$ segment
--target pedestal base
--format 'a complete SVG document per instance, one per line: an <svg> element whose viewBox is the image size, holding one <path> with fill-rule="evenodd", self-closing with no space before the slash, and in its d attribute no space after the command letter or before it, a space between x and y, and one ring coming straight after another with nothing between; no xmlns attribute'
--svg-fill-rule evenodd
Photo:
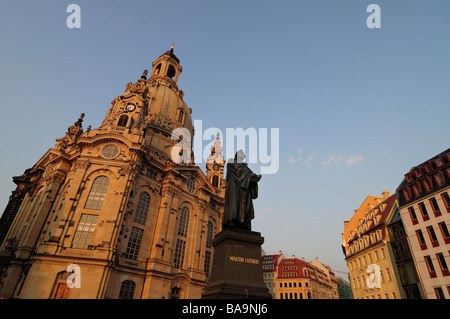
<svg viewBox="0 0 450 319"><path fill-rule="evenodd" d="M265 240L259 233L237 228L227 228L215 236L213 242L214 252L211 279L210 283L202 295L202 299L262 299L273 298L264 284L261 260L261 246Z"/></svg>

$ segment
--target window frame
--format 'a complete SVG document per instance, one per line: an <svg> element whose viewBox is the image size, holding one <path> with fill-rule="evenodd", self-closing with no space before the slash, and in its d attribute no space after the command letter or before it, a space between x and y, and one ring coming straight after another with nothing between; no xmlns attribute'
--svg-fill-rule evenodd
<svg viewBox="0 0 450 319"><path fill-rule="evenodd" d="M443 253L437 253L436 256L437 259L443 276L449 276L450 274L450 273L447 262L446 263L445 256L444 257Z"/></svg>
<svg viewBox="0 0 450 319"><path fill-rule="evenodd" d="M145 191L144 191L140 193L134 216L134 222L144 225L146 224L146 221L151 200L151 197L149 193Z"/></svg>
<svg viewBox="0 0 450 319"><path fill-rule="evenodd" d="M427 249L427 247L426 243L425 238L421 229L417 229L419 230L416 230L416 234L420 248L423 250Z"/></svg>
<svg viewBox="0 0 450 319"><path fill-rule="evenodd" d="M125 252L123 253L123 257L127 259L136 260L139 254L140 248L142 242L143 234L144 230L140 228L133 226L132 225L129 235L127 246Z"/></svg>
<svg viewBox="0 0 450 319"><path fill-rule="evenodd" d="M122 280L121 287L119 293L118 299L133 299L135 290L136 288L136 283L132 280L124 280L123 282Z"/></svg>
<svg viewBox="0 0 450 319"><path fill-rule="evenodd" d="M441 231L442 236L444 240L445 244L450 244L450 232L445 222L442 222L438 224L438 225Z"/></svg>
<svg viewBox="0 0 450 319"><path fill-rule="evenodd" d="M439 205L435 197L433 197L429 199L430 203L430 205L432 208L433 212L436 218L442 215ZM437 211L435 207L435 206L437 206Z"/></svg>
<svg viewBox="0 0 450 319"><path fill-rule="evenodd" d="M128 121L129 121L129 117L127 113L126 115L125 113L120 115L117 121L117 126L120 127L127 127ZM124 120L125 119L127 120Z"/></svg>
<svg viewBox="0 0 450 319"><path fill-rule="evenodd" d="M84 209L96 210L100 210L106 197L107 191L109 187L109 178L105 175L101 175L96 177L93 181L84 206Z"/></svg>
<svg viewBox="0 0 450 319"><path fill-rule="evenodd" d="M408 211L413 225L419 224L418 223L417 215L413 206L409 206L411 207L408 207Z"/></svg>
<svg viewBox="0 0 450 319"><path fill-rule="evenodd" d="M437 187L441 187L441 186L445 185L445 179L443 174L440 171L438 172L437 173L433 175L433 177L435 180ZM440 179L439 181L438 177L439 175Z"/></svg>
<svg viewBox="0 0 450 319"><path fill-rule="evenodd" d="M433 227L434 226L430 226L426 227L426 228L430 238L431 243L433 247L437 247L439 246L439 242L437 236L437 235ZM434 237L435 239L432 238Z"/></svg>
<svg viewBox="0 0 450 319"><path fill-rule="evenodd" d="M178 225L178 229L177 234L182 237L187 238L187 236L189 228L190 210L189 209L187 206L183 206L180 212L180 217Z"/></svg>
<svg viewBox="0 0 450 319"><path fill-rule="evenodd" d="M426 221L430 219L429 214L426 208L426 206L424 202L420 202L419 204L418 202L418 206L422 216L423 221ZM423 213L425 212L426 214Z"/></svg>
<svg viewBox="0 0 450 319"><path fill-rule="evenodd" d="M436 271L431 258L428 254L427 256L424 256L425 264L427 268L428 272L430 276L430 278L436 278L437 276Z"/></svg>
<svg viewBox="0 0 450 319"><path fill-rule="evenodd" d="M446 207L448 213L449 212L450 214L450 197L449 195L446 191L440 194L442 199L443 199L444 206Z"/></svg>
<svg viewBox="0 0 450 319"><path fill-rule="evenodd" d="M96 225L99 215L82 213L80 217L76 230L72 239L71 248L78 249L88 249L91 243L96 227ZM89 230L84 230L87 226Z"/></svg>

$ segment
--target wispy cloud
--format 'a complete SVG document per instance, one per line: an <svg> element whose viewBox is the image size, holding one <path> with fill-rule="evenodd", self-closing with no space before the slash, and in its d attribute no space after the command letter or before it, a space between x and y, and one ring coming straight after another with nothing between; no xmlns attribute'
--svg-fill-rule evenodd
<svg viewBox="0 0 450 319"><path fill-rule="evenodd" d="M293 163L299 162L305 165L310 166L312 165L312 162L315 157L317 153L317 151L314 151L307 155L308 156L303 156L303 152L302 152L301 148L299 148L296 153L295 155L289 155L288 158L287 162L292 164Z"/></svg>
<svg viewBox="0 0 450 319"><path fill-rule="evenodd" d="M364 160L364 157L360 155L354 156L355 155L334 154L333 154L326 160L322 162L322 167L328 167L334 164L338 164L348 166L352 166L356 165Z"/></svg>
<svg viewBox="0 0 450 319"><path fill-rule="evenodd" d="M322 157L322 168L338 166L354 166L365 160L362 155L345 155L341 153L337 154L333 154L324 159ZM318 152L315 150L305 155L301 148L298 148L295 154L288 155L287 162L291 164L296 163L300 163L306 166L312 166L315 159L317 162L321 159L316 159Z"/></svg>

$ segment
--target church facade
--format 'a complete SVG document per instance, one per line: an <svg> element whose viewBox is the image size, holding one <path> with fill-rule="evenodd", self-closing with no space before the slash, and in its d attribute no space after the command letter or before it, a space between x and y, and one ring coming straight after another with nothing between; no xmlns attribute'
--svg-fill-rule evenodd
<svg viewBox="0 0 450 319"><path fill-rule="evenodd" d="M172 48L153 62L151 73L147 80L147 71L134 83L128 83L125 92L113 100L101 125L97 129L83 128L83 114L68 130L65 136L56 140L56 145L45 153L39 161L22 175L14 178L17 187L10 198L0 229L4 231L0 249L0 295L6 298L88 298L153 298L199 298L209 279L212 262L212 238L220 231L223 211L225 183L223 176L224 161L218 135L206 164L206 174L194 163L194 155L177 148L184 137L173 138L172 132L177 129L187 130L193 140L194 132L190 109L183 100L184 93L177 86L182 67Z"/></svg>

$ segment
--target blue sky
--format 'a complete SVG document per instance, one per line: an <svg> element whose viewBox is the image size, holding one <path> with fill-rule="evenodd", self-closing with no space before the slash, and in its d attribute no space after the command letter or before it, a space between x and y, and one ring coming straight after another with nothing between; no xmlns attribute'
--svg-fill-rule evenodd
<svg viewBox="0 0 450 319"><path fill-rule="evenodd" d="M450 100L450 18L450 4L447 0L411 1L358 0L234 1L59 1L1 1L0 6L0 82L2 122L0 126L0 206L2 211L14 186L11 177L20 175L41 157L82 113L86 114L83 126L98 127L113 99L124 91L128 82L137 80L145 69L151 69L151 63L175 42L175 52L184 68L178 84L185 93L185 101L193 110L193 118L202 121L203 128L216 127L225 132L226 128L280 128L279 170L276 174L264 175L259 185L259 198L255 201L256 217L252 227L265 237L264 249L270 253L283 252L310 260L317 258L337 270L347 270L340 246L344 220L349 220L368 194L378 196L384 189L394 193L404 174L413 166L448 148L448 124ZM77 3L81 9L81 29L70 29L66 27L67 5ZM366 7L373 2L381 7L381 29L368 29Z"/></svg>

